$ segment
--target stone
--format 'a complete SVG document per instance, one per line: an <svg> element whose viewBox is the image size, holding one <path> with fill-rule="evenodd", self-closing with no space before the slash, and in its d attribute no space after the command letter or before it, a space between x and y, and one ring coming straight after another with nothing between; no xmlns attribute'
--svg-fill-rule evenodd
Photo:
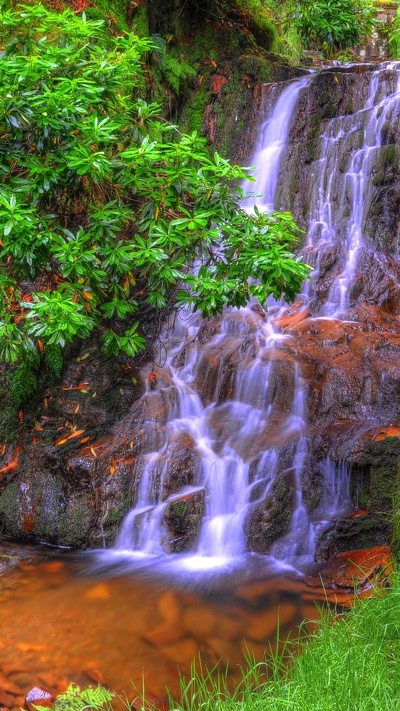
<svg viewBox="0 0 400 711"><path fill-rule="evenodd" d="M264 501L257 503L250 508L245 524L244 528L250 550L259 553L267 553L274 542L285 534L288 530L293 509L293 497L294 487L292 473L282 476L278 476L274 481Z"/></svg>
<svg viewBox="0 0 400 711"><path fill-rule="evenodd" d="M0 673L0 688L9 693L17 696L23 694L22 690L19 685L10 679L6 676Z"/></svg>
<svg viewBox="0 0 400 711"><path fill-rule="evenodd" d="M158 647L171 644L181 639L184 635L184 631L183 626L176 623L170 624L165 624L152 629L145 634L143 638L155 647Z"/></svg>
<svg viewBox="0 0 400 711"><path fill-rule="evenodd" d="M244 630L244 637L259 642L266 642L272 638L273 638L276 633L278 621L277 612L276 608L273 608L264 612L260 612L256 615L249 616L247 623Z"/></svg>
<svg viewBox="0 0 400 711"><path fill-rule="evenodd" d="M186 609L183 614L183 624L190 636L194 637L201 640L208 640L206 639L214 634L219 625L219 614L210 607L199 604L201 605L191 606Z"/></svg>
<svg viewBox="0 0 400 711"><path fill-rule="evenodd" d="M90 668L84 670L85 675L93 682L102 686L107 686L104 676L101 671L95 668Z"/></svg>
<svg viewBox="0 0 400 711"><path fill-rule="evenodd" d="M389 577L393 569L393 559L389 546L381 546L370 549L354 551L336 554L326 565L322 567L320 573L326 587L344 588L351 589L363 587L366 585Z"/></svg>
<svg viewBox="0 0 400 711"><path fill-rule="evenodd" d="M36 711L35 706L39 706L47 708L52 708L52 704L54 697L45 689L41 687L33 687L29 692L25 698L25 708L29 711Z"/></svg>
<svg viewBox="0 0 400 711"><path fill-rule="evenodd" d="M163 592L159 598L157 603L158 609L162 617L166 623L174 624L178 621L181 615L181 610L182 606L178 597L172 590L168 590Z"/></svg>
<svg viewBox="0 0 400 711"><path fill-rule="evenodd" d="M1 704L10 708L10 707L14 706L15 700L15 698L0 687L0 704Z"/></svg>
<svg viewBox="0 0 400 711"><path fill-rule="evenodd" d="M162 652L168 659L177 664L186 664L188 667L198 654L198 647L194 640L190 639L183 639L173 644L166 645L161 648Z"/></svg>
<svg viewBox="0 0 400 711"><path fill-rule="evenodd" d="M180 552L193 549L198 538L204 509L204 498L205 494L204 489L200 489L174 497L167 505L164 514L164 520L166 524L168 532L168 536L167 547L170 552Z"/></svg>

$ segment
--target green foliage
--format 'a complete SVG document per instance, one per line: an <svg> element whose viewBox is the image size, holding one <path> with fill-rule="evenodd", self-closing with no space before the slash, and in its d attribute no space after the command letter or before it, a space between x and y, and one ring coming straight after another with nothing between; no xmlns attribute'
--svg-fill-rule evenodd
<svg viewBox="0 0 400 711"><path fill-rule="evenodd" d="M394 21L391 26L391 34L389 42L392 56L396 59L400 58L400 7L398 7L396 17Z"/></svg>
<svg viewBox="0 0 400 711"><path fill-rule="evenodd" d="M373 26L373 5L371 0L302 0L289 5L288 25L293 24L298 31L302 40L307 48L323 49L329 52L354 46L359 43L361 39L371 33Z"/></svg>
<svg viewBox="0 0 400 711"><path fill-rule="evenodd" d="M221 311L225 304L241 306L254 296L263 301L270 294L293 298L309 268L294 259L290 250L299 232L288 213L250 216L239 206L244 194L236 184L247 176L245 169L230 165L217 154L210 158L205 142L195 134L183 135L159 116L159 105L146 103L141 96L144 79L141 57L151 50L170 84L178 91L187 67L174 62L162 42L126 34L102 44L103 22L76 15L69 10L56 15L39 4L0 12L0 27L13 36L0 55L0 358L14 364L32 348L44 349L46 363L58 374L61 368L60 348L78 338L84 338L100 327L105 353L134 355L145 346L138 315L143 303L160 310L175 296L177 305L193 306L207 316Z"/></svg>
<svg viewBox="0 0 400 711"><path fill-rule="evenodd" d="M111 710L111 703L113 696L108 690L100 686L96 688L89 687L83 690L74 684L70 684L67 690L57 696L52 708L56 711L98 711ZM34 707L40 711L45 709L39 704Z"/></svg>

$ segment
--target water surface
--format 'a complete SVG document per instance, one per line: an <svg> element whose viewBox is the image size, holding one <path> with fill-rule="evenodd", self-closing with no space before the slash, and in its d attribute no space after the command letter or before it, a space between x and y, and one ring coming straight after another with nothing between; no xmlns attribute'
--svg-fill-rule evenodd
<svg viewBox="0 0 400 711"><path fill-rule="evenodd" d="M210 667L220 662L224 668L229 661L232 679L239 676L239 666L244 660L244 653L251 653L258 661L271 643L274 648L278 617L281 638L294 631L303 618L315 618L314 590L308 587L304 579L289 571L269 571L259 556L248 556L245 566L223 573L208 572L181 574L154 569L149 565L141 569L121 560L113 565L103 565L98 553L80 554L15 546L3 540L1 551L4 571L0 578L1 624L0 657L3 674L20 688L22 696L35 684L62 690L70 680L84 686L98 678L119 692L125 691L131 699L135 696L132 683L141 688L144 677L147 691L159 697L166 697L166 686L175 694L179 690L179 673L188 676L192 662L200 653L204 664ZM23 700L14 695L15 710ZM10 552L23 558L16 558L9 561L7 556Z"/></svg>

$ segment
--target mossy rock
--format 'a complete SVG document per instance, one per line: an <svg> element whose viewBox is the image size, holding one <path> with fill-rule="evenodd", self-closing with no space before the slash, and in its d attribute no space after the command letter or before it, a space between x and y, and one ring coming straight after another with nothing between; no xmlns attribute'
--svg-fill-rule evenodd
<svg viewBox="0 0 400 711"><path fill-rule="evenodd" d="M167 506L164 513L164 521L166 525L168 533L168 539L166 546L168 552L183 552L194 548L199 536L201 524L204 512L204 501L205 495L204 488L189 494L184 495L170 502Z"/></svg>
<svg viewBox="0 0 400 711"><path fill-rule="evenodd" d="M284 535L288 530L293 510L293 499L294 489L291 475L287 476L280 476L274 481L268 494L263 502L256 504L251 508L246 520L244 528L250 550L259 553L264 554L268 552L272 544Z"/></svg>
<svg viewBox="0 0 400 711"><path fill-rule="evenodd" d="M76 548L87 547L93 525L93 514L90 509L88 498L88 492L74 492L67 496L59 480L50 474L44 474L39 478L31 473L29 481L20 474L4 491L0 497L0 516L1 528L16 539L42 541Z"/></svg>

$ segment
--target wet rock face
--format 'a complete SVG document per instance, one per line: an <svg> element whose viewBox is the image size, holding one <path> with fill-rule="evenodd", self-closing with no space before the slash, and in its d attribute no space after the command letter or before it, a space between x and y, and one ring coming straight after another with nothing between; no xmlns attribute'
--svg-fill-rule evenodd
<svg viewBox="0 0 400 711"><path fill-rule="evenodd" d="M17 538L76 547L98 546L114 539L119 521L131 505L134 488L129 477L134 461L133 441L123 428L112 429L126 406L130 410L143 393L143 386L135 369L123 363L113 363L101 355L98 343L86 342L67 360L61 380L52 387L45 387L25 409L16 442L5 445L2 461L3 468L0 501L0 530ZM17 465L7 471L10 462Z"/></svg>
<svg viewBox="0 0 400 711"><path fill-rule="evenodd" d="M293 503L294 485L292 476L288 474L289 475L277 477L272 485L271 489L263 501L250 507L247 519L245 523L245 532L250 550L261 554L269 551L273 543L284 535L288 530L293 509Z"/></svg>
<svg viewBox="0 0 400 711"><path fill-rule="evenodd" d="M164 521L166 525L168 533L168 540L165 547L168 552L176 553L194 549L199 536L200 527L204 512L204 501L205 491L203 489L177 497L169 503L164 513Z"/></svg>

